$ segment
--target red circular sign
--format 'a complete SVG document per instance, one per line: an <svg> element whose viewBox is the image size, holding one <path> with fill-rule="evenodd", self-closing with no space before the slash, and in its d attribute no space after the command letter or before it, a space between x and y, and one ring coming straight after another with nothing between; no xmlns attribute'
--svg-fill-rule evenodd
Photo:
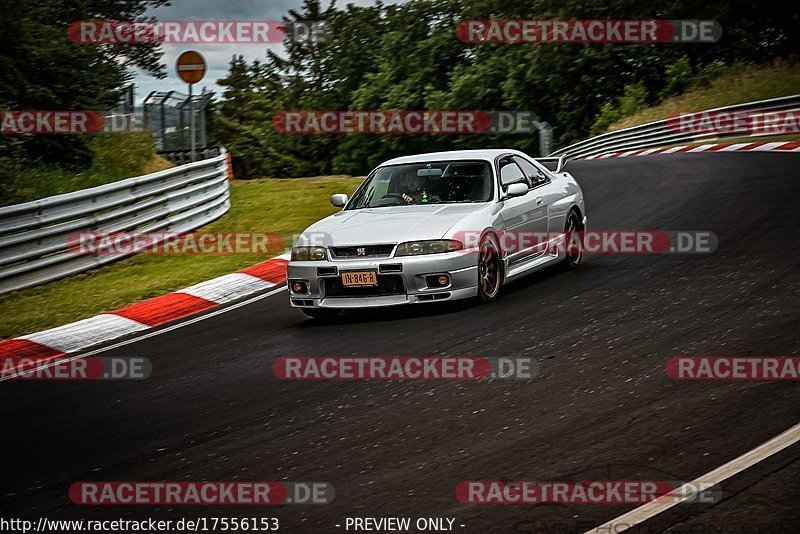
<svg viewBox="0 0 800 534"><path fill-rule="evenodd" d="M176 63L176 70L179 77L185 82L189 84L193 84L198 82L204 77L206 70L206 64L205 60L201 54L195 51L186 51L179 56Z"/></svg>

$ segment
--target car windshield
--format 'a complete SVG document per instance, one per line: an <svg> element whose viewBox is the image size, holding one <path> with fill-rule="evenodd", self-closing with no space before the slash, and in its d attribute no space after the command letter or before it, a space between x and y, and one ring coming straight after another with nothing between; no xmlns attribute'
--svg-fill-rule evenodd
<svg viewBox="0 0 800 534"><path fill-rule="evenodd" d="M378 168L356 192L346 209L355 209L416 204L434 204L488 202L493 194L491 167L487 161L447 161L392 165Z"/></svg>

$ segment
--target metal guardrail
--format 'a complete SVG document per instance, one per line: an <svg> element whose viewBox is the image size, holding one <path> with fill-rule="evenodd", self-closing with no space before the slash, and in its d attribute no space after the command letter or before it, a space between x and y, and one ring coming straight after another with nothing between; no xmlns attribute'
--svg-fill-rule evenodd
<svg viewBox="0 0 800 534"><path fill-rule="evenodd" d="M100 266L141 251L133 247L127 253L98 255L80 254L70 248L70 237L82 232L188 232L209 223L227 212L230 206L229 172L225 149L221 149L218 156L142 176L130 178L92 188L0 208L0 294L54 280Z"/></svg>
<svg viewBox="0 0 800 534"><path fill-rule="evenodd" d="M667 119L599 135L555 151L550 156L565 156L569 159L583 158L601 154L650 148L687 142L710 140L727 137L742 137L741 133L734 132L727 134L712 132L698 135L673 131L668 125L670 121ZM800 94L778 98L706 110L707 113L743 111L779 111L800 110Z"/></svg>
<svg viewBox="0 0 800 534"><path fill-rule="evenodd" d="M158 154L174 164L180 165L191 162L191 150L177 150L173 151L163 151L158 153ZM214 157L220 154L222 149L218 147L208 147L204 148L196 148L196 159L206 159Z"/></svg>

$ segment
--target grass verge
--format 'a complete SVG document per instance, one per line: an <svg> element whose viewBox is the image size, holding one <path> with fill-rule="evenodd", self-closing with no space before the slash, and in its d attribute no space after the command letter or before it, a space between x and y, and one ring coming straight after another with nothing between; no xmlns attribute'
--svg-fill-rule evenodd
<svg viewBox="0 0 800 534"><path fill-rule="evenodd" d="M167 160L156 154L154 141L151 135L145 132L133 132L131 133L102 133L92 136L88 143L92 161L89 167L81 171L69 170L59 166L42 164L24 165L17 161L0 160L0 169L4 174L4 180L0 187L0 205L10 205L39 199L101 185L130 177L151 173L175 166Z"/></svg>
<svg viewBox="0 0 800 534"><path fill-rule="evenodd" d="M656 105L642 110L613 124L607 131L613 131L668 118L671 113L700 111L715 108L791 95L800 93L800 60L779 60L766 65L735 64L706 84L691 89L683 94L669 98Z"/></svg>
<svg viewBox="0 0 800 534"><path fill-rule="evenodd" d="M0 296L0 337L8 338L64 324L172 291L269 259L258 255L167 255L145 254L123 260L102 268L62 280ZM226 215L201 230L208 231L297 233L313 222L336 211L329 201L331 193L352 193L363 179L346 176L332 176L303 179L262 179L231 182L232 207Z"/></svg>

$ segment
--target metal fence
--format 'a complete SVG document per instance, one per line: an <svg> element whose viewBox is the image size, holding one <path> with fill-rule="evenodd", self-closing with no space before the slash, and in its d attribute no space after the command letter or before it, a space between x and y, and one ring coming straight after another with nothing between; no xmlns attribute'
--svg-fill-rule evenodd
<svg viewBox="0 0 800 534"><path fill-rule="evenodd" d="M207 224L224 214L230 208L229 172L226 152L222 149L219 156L146 175L127 179L96 187L34 201L0 208L0 294L54 280L112 262L140 251L133 246L128 253L95 255L80 254L71 248L70 238L82 232L187 232Z"/></svg>
<svg viewBox="0 0 800 534"><path fill-rule="evenodd" d="M196 140L198 148L203 148L207 146L206 123L206 109L214 96L214 92L205 92L198 95L193 95L190 100L188 95L175 91L167 92L151 92L145 99L143 103L143 117L145 127L152 132L159 152L187 150L191 148L191 134L190 130L191 112L195 115Z"/></svg>
<svg viewBox="0 0 800 534"><path fill-rule="evenodd" d="M552 152L551 156L559 156L564 155L570 159L582 158L601 154L642 149L697 141L710 140L727 137L723 134L714 132L697 135L695 134L677 132L669 128L670 120L663 120L603 134ZM784 97L712 109L706 113L726 112L763 111L784 111L800 109L800 94ZM741 133L732 132L726 136L733 137L742 137Z"/></svg>
<svg viewBox="0 0 800 534"><path fill-rule="evenodd" d="M173 151L159 152L159 155L171 162L179 165L191 162L191 150L177 150ZM207 147L195 150L195 156L198 160L211 158L220 154L222 150L218 147Z"/></svg>

